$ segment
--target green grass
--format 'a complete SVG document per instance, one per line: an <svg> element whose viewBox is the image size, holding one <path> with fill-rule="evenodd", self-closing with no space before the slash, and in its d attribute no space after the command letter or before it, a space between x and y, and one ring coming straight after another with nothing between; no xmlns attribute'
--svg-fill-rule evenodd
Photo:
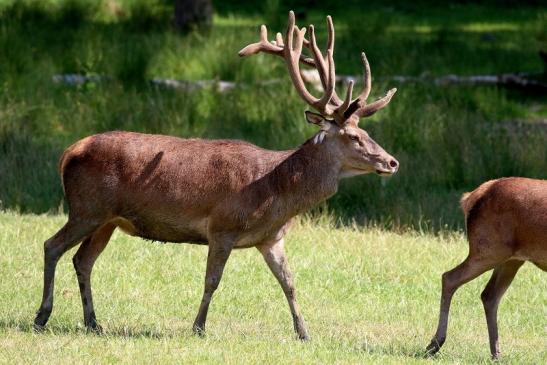
<svg viewBox="0 0 547 365"><path fill-rule="evenodd" d="M43 258L42 242L63 225L65 216L1 214L0 218L0 253L0 273L0 362L11 363L203 363L386 363L473 364L490 362L485 321L479 295L488 278L488 273L461 288L454 297L447 341L440 354L434 360L422 359L421 354L435 330L440 292L440 275L460 262L467 255L467 245L461 233L448 232L435 236L413 232L397 234L380 229L336 228L326 219L314 222L307 219L299 220L287 238L289 260L295 274L298 297L312 337L310 343L301 343L295 337L287 304L280 288L255 249L235 251L229 259L222 282L212 301L205 338L197 338L190 330L202 293L206 247L174 244L155 244L116 233L97 263L92 277L96 312L106 332L101 336L87 334L82 324L82 313L77 282L71 261L74 249L61 259L57 271L54 310L45 333L34 334L30 325L41 298ZM499 363L530 364L546 363L547 358L546 314L547 288L544 273L530 264L525 264L500 305L499 322L503 358Z"/></svg>
<svg viewBox="0 0 547 365"><path fill-rule="evenodd" d="M296 147L316 131L303 121L305 106L291 86L283 62L270 56L258 56L242 60L235 55L241 47L258 39L258 24L265 22L275 31L284 29L288 5L279 1L267 1L263 8L218 1L213 29L179 34L170 27L170 2L150 0L87 2L83 0L17 1L0 0L0 208L24 212L55 212L62 208L62 193L56 169L58 157L66 146L89 134L118 129L192 137L245 139L266 148L283 149ZM496 74L506 72L542 72L543 66L536 52L546 44L547 9L532 1L526 6L463 3L439 6L425 0L417 3L395 2L389 7L377 1L351 2L339 7L320 1L300 24L316 23L321 43L325 37L324 15L333 13L337 34L335 58L339 74L360 74L359 51L366 50L374 74L372 99L391 87L400 88L389 107L361 123L376 140L402 163L399 173L388 181L369 176L343 181L340 191L326 206L337 216L360 224L374 222L387 228L408 227L430 230L462 227L457 202L460 194L491 178L513 175L547 178L547 130L534 121L547 116L546 98L493 87L441 87L425 84L398 84L385 79L394 75ZM237 81L243 86L223 95L211 90L190 92L153 88L145 82L152 77L183 79L217 79ZM73 87L52 83L51 76L62 72L109 76L110 81ZM282 84L258 85L258 80L283 79ZM290 4L296 11L310 8L305 1Z"/></svg>
<svg viewBox="0 0 547 365"><path fill-rule="evenodd" d="M308 1L266 0L263 6L230 1L217 2L213 28L181 34L170 28L171 2L156 0L21 0L0 0L0 212L0 246L0 363L74 362L79 363L201 363L490 363L486 326L479 295L489 276L485 275L460 289L454 298L447 343L434 361L420 357L433 334L437 321L441 274L463 260L467 253L458 203L459 195L488 179L512 175L547 178L547 130L535 121L547 117L546 98L494 87L441 87L424 84L398 84L385 79L394 75L497 74L507 72L541 73L544 69L536 52L546 48L547 8L539 2L474 2L380 1L315 2L312 11ZM298 24L316 23L320 43L325 41L324 15L332 13L337 31L335 58L338 74L360 74L359 51L366 50L374 74L373 98L392 86L400 89L388 108L361 124L378 142L401 162L401 169L393 178L363 177L344 180L337 195L314 212L318 222L302 217L288 236L288 256L296 277L299 300L313 340L302 344L294 337L289 310L280 288L255 249L236 251L229 260L222 283L212 302L205 339L195 337L190 330L202 293L206 247L154 244L117 233L95 267L93 283L97 316L106 331L102 337L84 332L78 288L69 253L58 264L55 308L45 334L32 333L31 324L42 294L43 241L63 225L65 216L20 214L64 211L63 199L56 160L66 146L89 134L118 129L191 137L244 139L270 149L294 148L315 132L302 118L306 107L292 88L281 61L265 55L242 60L236 56L238 49L258 39L258 24L267 23L271 32L284 29L288 9L306 10L307 19ZM501 304L499 317L503 363L538 364L547 362L547 294L543 272L529 264L524 266ZM213 78L237 82L242 85L231 92L169 90L150 86L146 80L153 77L196 80ZM55 84L50 77L61 72L108 76L109 81L75 86ZM282 84L260 85L258 80L283 79Z"/></svg>
<svg viewBox="0 0 547 365"><path fill-rule="evenodd" d="M170 28L171 2L158 0L21 0L0 0L0 212L0 242L0 363L152 363L406 363L489 363L487 331L479 295L488 278L486 274L458 290L453 303L447 343L434 361L420 357L433 334L437 322L441 274L462 261L468 252L457 202L460 194L488 179L512 175L547 178L547 130L535 121L547 117L546 98L493 87L446 87L388 82L385 78L395 75L496 74L508 72L544 72L537 50L547 48L547 8L538 1L471 2L379 1L316 2L269 0L257 9L256 2L217 1L213 29L179 33ZM258 24L267 23L271 32L284 29L288 9L305 10L307 18L298 24L316 23L320 43L325 41L324 15L332 13L337 31L335 58L338 74L360 74L359 52L365 49L373 70L373 99L392 86L400 89L388 108L361 124L376 140L402 163L399 173L388 180L372 176L343 180L339 193L311 215L320 221L300 218L287 239L288 256L296 277L299 300L313 340L307 344L296 341L287 304L280 288L255 249L234 252L211 306L205 339L195 337L190 330L202 293L206 248L188 245L154 244L117 233L96 264L93 279L96 313L106 332L102 337L85 333L78 288L69 252L58 265L55 308L45 333L35 334L30 328L42 291L43 242L65 223L62 215L34 215L21 213L63 212L64 205L56 160L66 146L89 134L118 129L191 137L244 139L267 148L283 149L296 147L316 131L303 121L305 106L291 86L282 62L267 55L241 60L235 55L241 47L258 39ZM543 273L529 263L522 268L501 305L499 319L503 363L534 364L547 363L547 289ZM146 81L152 77L197 80L216 79L235 81L242 85L231 92L169 90L150 86ZM75 86L55 84L50 77L61 72L108 76L109 81ZM258 80L283 79L281 84L259 85Z"/></svg>

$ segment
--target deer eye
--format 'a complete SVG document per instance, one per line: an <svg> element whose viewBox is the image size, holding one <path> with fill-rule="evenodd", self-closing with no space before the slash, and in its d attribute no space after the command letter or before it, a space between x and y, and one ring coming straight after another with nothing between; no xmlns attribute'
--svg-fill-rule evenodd
<svg viewBox="0 0 547 365"><path fill-rule="evenodd" d="M359 137L356 135L350 135L348 136L351 140L355 141L359 141Z"/></svg>

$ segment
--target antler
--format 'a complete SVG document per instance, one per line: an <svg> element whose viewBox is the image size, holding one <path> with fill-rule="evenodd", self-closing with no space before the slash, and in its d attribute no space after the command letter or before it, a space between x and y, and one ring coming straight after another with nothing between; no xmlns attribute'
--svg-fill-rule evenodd
<svg viewBox="0 0 547 365"><path fill-rule="evenodd" d="M259 42L248 45L238 53L242 57L263 52L273 54L284 58L293 84L303 100L318 111L324 116L332 118L341 126L351 120L355 122L361 117L370 116L388 104L396 89L389 90L385 96L366 106L366 100L370 94L371 86L371 75L369 63L364 53L362 53L362 60L364 68L364 89L357 98L352 99L352 95L354 83L350 81L343 102L335 92L335 67L333 58L334 38L334 28L331 16L327 16L328 38L326 56L322 54L317 44L313 25L309 25L310 35L310 41L306 40L304 36L306 32L305 28L299 29L295 24L294 12L290 10L287 29L284 38L278 32L275 41L268 42L266 25L261 25L261 38ZM314 97L306 88L300 72L300 63L313 67L318 71L324 93L321 98ZM302 55L303 46L308 47L314 57L310 58Z"/></svg>
<svg viewBox="0 0 547 365"><path fill-rule="evenodd" d="M255 43L250 44L239 51L238 55L242 57L260 53L261 52L269 53L283 57L283 52L284 46L283 39L281 33L276 33L276 41L268 41L267 30L266 25L261 25L260 32L260 41ZM304 63L310 66L315 66L315 63L313 59L302 56L300 58L300 62Z"/></svg>
<svg viewBox="0 0 547 365"><path fill-rule="evenodd" d="M286 62L289 74L297 91L304 100L322 114L326 116L332 116L332 105L329 104L335 91L335 72L333 56L333 42L330 43L327 52L327 57L328 67L323 64L324 60L322 55L314 53L314 59L316 67L320 73L320 77L325 81L324 94L319 100L310 94L306 88L300 72L299 61L301 54L304 41L304 36L306 32L305 28L299 29L295 25L295 19L293 11L289 12L289 19L284 41L285 45L283 54ZM335 31L332 26L329 29L329 34ZM296 45L292 40L296 32Z"/></svg>

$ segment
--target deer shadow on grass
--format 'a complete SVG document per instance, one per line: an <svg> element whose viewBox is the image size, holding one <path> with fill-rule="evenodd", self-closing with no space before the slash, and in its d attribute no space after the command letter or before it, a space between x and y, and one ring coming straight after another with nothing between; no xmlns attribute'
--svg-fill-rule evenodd
<svg viewBox="0 0 547 365"><path fill-rule="evenodd" d="M365 343L361 343L356 349L357 352L361 352L370 355L384 355L397 357L404 358L410 358L418 360L421 359L432 359L435 357L428 356L422 347L418 345L414 344L390 344L386 345Z"/></svg>
<svg viewBox="0 0 547 365"><path fill-rule="evenodd" d="M121 326L109 326L100 333L91 332L81 325L67 325L55 323L49 323L44 330L40 331L35 330L31 319L19 319L0 319L0 331L13 330L24 333L31 333L39 335L72 335L87 334L91 336L106 337L115 337L133 339L139 338L158 339L168 339L178 337L186 337L191 336L190 330L175 330L148 328L144 327L140 328Z"/></svg>

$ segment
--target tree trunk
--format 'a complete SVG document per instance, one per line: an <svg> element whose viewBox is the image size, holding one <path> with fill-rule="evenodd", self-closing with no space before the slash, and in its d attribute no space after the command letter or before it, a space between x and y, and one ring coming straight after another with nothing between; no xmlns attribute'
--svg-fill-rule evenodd
<svg viewBox="0 0 547 365"><path fill-rule="evenodd" d="M209 28L212 24L212 20L213 10L211 0L175 0L174 9L175 27L183 32L194 27L204 27Z"/></svg>

